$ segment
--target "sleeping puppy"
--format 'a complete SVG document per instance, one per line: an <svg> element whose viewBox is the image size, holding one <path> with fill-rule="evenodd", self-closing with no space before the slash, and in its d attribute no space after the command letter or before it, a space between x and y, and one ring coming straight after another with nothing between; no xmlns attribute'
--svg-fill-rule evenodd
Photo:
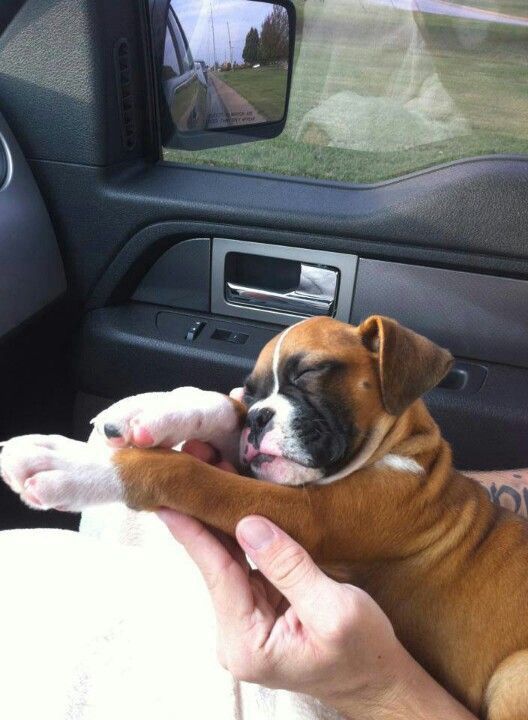
<svg viewBox="0 0 528 720"><path fill-rule="evenodd" d="M95 419L95 430L108 441L104 448L55 436L26 436L8 441L1 458L3 478L29 506L79 511L92 504L121 501L138 510L166 506L182 511L232 535L240 518L253 513L265 515L300 542L328 574L366 589L387 613L398 636L415 658L466 706L486 720L527 720L528 710L528 522L492 504L481 486L453 470L450 448L419 397L441 380L453 363L450 353L384 317L371 317L357 328L326 318L309 319L287 329L264 347L244 389L243 402L217 393L188 388L137 396L117 403ZM210 442L253 478L231 473L169 449L189 437ZM129 446L163 446L168 449L142 449Z"/></svg>

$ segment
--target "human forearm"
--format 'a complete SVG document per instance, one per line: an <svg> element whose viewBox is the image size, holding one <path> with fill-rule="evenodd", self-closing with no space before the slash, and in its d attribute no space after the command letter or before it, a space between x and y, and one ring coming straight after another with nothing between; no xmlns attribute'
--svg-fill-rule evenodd
<svg viewBox="0 0 528 720"><path fill-rule="evenodd" d="M492 501L497 504L522 515L528 516L528 468L523 469L505 470L484 472L476 471L465 472L466 475L476 480L484 486L488 492Z"/></svg>
<svg viewBox="0 0 528 720"><path fill-rule="evenodd" d="M367 685L360 691L355 690L349 697L346 693L339 697L324 699L325 704L331 705L344 717L350 720L446 720L476 720L476 717L457 701L443 688L402 648L398 658L393 677L383 683L379 678Z"/></svg>

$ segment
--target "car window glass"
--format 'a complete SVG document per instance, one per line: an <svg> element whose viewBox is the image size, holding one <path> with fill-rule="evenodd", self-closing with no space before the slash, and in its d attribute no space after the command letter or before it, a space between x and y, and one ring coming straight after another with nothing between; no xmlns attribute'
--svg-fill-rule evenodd
<svg viewBox="0 0 528 720"><path fill-rule="evenodd" d="M297 20L296 54L288 119L284 132L276 139L204 151L165 151L166 160L246 170L360 183L378 182L453 160L498 154L525 154L528 150L528 6L524 0L307 0L296 0ZM251 87L252 96L258 98L258 87Z"/></svg>
<svg viewBox="0 0 528 720"><path fill-rule="evenodd" d="M180 26L171 9L169 16L169 24L172 30L173 36L174 37L183 72L187 72L192 68L193 64L192 57L189 50L184 36Z"/></svg>
<svg viewBox="0 0 528 720"><path fill-rule="evenodd" d="M165 39L164 55L164 59L163 63L164 67L162 73L165 79L170 79L169 76L176 77L180 75L180 71L178 58L177 58L175 46L170 28L167 27Z"/></svg>

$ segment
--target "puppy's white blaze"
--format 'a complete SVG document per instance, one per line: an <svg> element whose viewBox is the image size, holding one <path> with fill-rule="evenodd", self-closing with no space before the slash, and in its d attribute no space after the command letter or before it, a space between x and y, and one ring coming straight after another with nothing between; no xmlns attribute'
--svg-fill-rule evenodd
<svg viewBox="0 0 528 720"><path fill-rule="evenodd" d="M279 364L282 345L286 336L292 329L308 319L307 317L301 321L285 329L280 335L274 350L272 361L272 369L274 384L271 394L267 397L255 403L251 406L250 410L257 410L263 408L267 408L275 412L273 423L274 427L280 431L283 437L282 444L282 452L295 458L299 463L306 463L310 460L307 454L302 448L298 440L291 433L291 424L294 408L292 402L287 398L279 393Z"/></svg>
<svg viewBox="0 0 528 720"><path fill-rule="evenodd" d="M379 467L387 467L404 472L409 472L417 474L424 473L424 468L412 458L389 453L375 464Z"/></svg>
<svg viewBox="0 0 528 720"><path fill-rule="evenodd" d="M278 371L281 348L285 338L291 330L310 319L311 318L304 318L304 319L290 326L283 331L279 337L274 352L272 362L272 367L274 382L274 386L272 394L277 394L279 389L279 382Z"/></svg>
<svg viewBox="0 0 528 720"><path fill-rule="evenodd" d="M290 400L279 393L279 370L280 354L284 340L293 327L305 321L305 319L285 329L280 335L275 347L272 360L273 386L273 390L269 396L252 405L250 409L255 410L266 408L273 410L275 414L273 420L274 428L280 432L282 436L281 447L282 452L295 458L301 463L308 462L309 458L300 445L299 441L291 435L291 425L294 408Z"/></svg>
<svg viewBox="0 0 528 720"><path fill-rule="evenodd" d="M284 340L287 335L295 325L292 325L284 330L279 337L274 352L272 362L272 369L274 381L274 385L272 393L273 395L278 393L279 389L279 381L278 370L280 355L281 348Z"/></svg>

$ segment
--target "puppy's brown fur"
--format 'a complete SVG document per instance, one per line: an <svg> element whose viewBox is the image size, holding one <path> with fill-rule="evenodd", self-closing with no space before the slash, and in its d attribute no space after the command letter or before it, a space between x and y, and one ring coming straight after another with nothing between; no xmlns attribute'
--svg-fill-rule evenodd
<svg viewBox="0 0 528 720"><path fill-rule="evenodd" d="M169 451L122 449L115 458L126 488L128 505L141 510L167 506L192 515L232 535L240 518L253 513L265 515L298 540L330 575L361 586L374 597L390 618L401 641L424 667L472 711L489 720L524 720L528 719L528 522L492 504L485 491L475 482L453 470L450 449L419 396L439 381L451 364L450 354L386 318L374 317L356 329L327 319L311 320L285 338L284 352L309 352L316 356L343 360L347 373L324 390L352 404L359 431L356 451L365 455L364 466L334 483L300 488L274 485L219 470L189 456ZM393 469L379 461L389 453L413 459L425 470L422 474ZM275 342L264 349L255 369L256 374L269 367Z"/></svg>

